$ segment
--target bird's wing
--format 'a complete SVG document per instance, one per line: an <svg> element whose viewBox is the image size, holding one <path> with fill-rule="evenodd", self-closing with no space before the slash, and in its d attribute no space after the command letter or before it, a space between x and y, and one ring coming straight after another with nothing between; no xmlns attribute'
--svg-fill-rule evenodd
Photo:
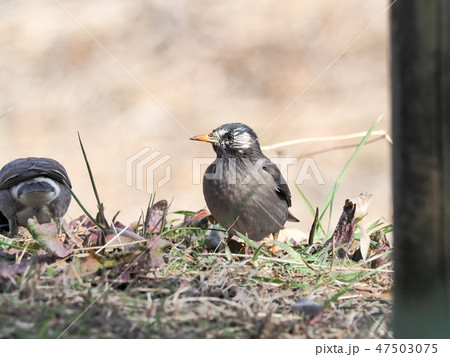
<svg viewBox="0 0 450 357"><path fill-rule="evenodd" d="M42 176L48 177L62 184L66 182L71 188L71 184L66 171L63 166L53 159L43 158L28 158L24 159L18 159L9 163L3 167L0 173L0 190L4 190L16 185L21 182L37 177Z"/></svg>
<svg viewBox="0 0 450 357"><path fill-rule="evenodd" d="M276 191L279 197L287 202L289 208L291 205L291 194L289 188L280 171L277 165L276 165L271 161L267 158L267 162L262 166L264 170L270 174L274 180L277 186Z"/></svg>
<svg viewBox="0 0 450 357"><path fill-rule="evenodd" d="M47 171L43 172L43 175L47 176L55 181L56 181L64 185L64 181L69 185L67 186L71 187L71 183L68 177L66 172L55 168L54 169L46 170Z"/></svg>
<svg viewBox="0 0 450 357"><path fill-rule="evenodd" d="M16 174L12 174L14 175L8 175L8 177L4 177L1 182L0 185L0 190L3 190L8 189L16 185L21 182L25 181L27 178L24 179L22 175Z"/></svg>

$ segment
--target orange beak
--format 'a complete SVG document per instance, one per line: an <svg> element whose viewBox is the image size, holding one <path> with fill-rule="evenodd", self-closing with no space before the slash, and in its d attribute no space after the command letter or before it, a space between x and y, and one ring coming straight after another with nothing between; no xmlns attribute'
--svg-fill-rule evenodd
<svg viewBox="0 0 450 357"><path fill-rule="evenodd" d="M196 136L190 138L190 140L199 141L207 142L212 143L218 143L218 141L215 137L211 136L208 134L205 134Z"/></svg>

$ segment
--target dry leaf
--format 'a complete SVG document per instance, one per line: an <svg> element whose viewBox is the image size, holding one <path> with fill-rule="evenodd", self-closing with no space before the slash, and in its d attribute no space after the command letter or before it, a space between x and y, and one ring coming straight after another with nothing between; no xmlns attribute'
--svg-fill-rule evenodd
<svg viewBox="0 0 450 357"><path fill-rule="evenodd" d="M371 194L360 194L359 196L350 200L356 204L356 209L354 217L357 219L363 217L368 212L368 208L371 203L373 199L373 195Z"/></svg>
<svg viewBox="0 0 450 357"><path fill-rule="evenodd" d="M278 237L278 241L282 242L286 242L291 244L294 245L301 245L307 243L308 239L308 234L298 229L296 229L286 228L281 230Z"/></svg>
<svg viewBox="0 0 450 357"><path fill-rule="evenodd" d="M149 232L156 233L160 233L161 231L161 227L164 220L164 216L167 214L168 202L165 200L161 200L156 203L150 208L149 212L148 225L146 231Z"/></svg>
<svg viewBox="0 0 450 357"><path fill-rule="evenodd" d="M198 211L193 215L185 215L184 218L183 223L178 227L185 227L189 226L194 227L200 227L204 229L208 228L210 221L211 217L212 218L211 214L208 210L204 209L201 209Z"/></svg>
<svg viewBox="0 0 450 357"><path fill-rule="evenodd" d="M84 257L78 258L72 262L72 264L80 274L93 273L97 272L99 269L103 267L100 257L95 254L96 253L91 252L87 257Z"/></svg>
<svg viewBox="0 0 450 357"><path fill-rule="evenodd" d="M151 259L150 261L150 265L152 268L156 268L164 262L163 257L163 252L166 247L170 246L170 242L169 242L158 237L152 237L154 238L150 238L147 242L147 246L149 250L149 254Z"/></svg>
<svg viewBox="0 0 450 357"><path fill-rule="evenodd" d="M341 216L331 238L324 244L329 245L334 240L334 247L340 246L343 244L348 243L347 248L350 246L353 239L354 227L354 217L355 213L356 205L352 203L349 199L346 199ZM340 259L346 256L347 252L344 248L340 248L337 255Z"/></svg>
<svg viewBox="0 0 450 357"><path fill-rule="evenodd" d="M67 235L72 243L74 243L77 247L81 248L84 241L84 240L72 231L72 226L68 225L64 220L62 221L64 230Z"/></svg>
<svg viewBox="0 0 450 357"><path fill-rule="evenodd" d="M37 220L31 217L28 221L28 229L33 237L46 252L55 254L57 256L63 258L69 255L73 252L73 245L64 244L59 240L57 227L55 222L39 224Z"/></svg>
<svg viewBox="0 0 450 357"><path fill-rule="evenodd" d="M9 264L0 261L0 281L3 279L8 280L12 279L15 275L24 273L29 266L37 264L38 265L44 264L49 256L47 253L42 255L36 256L32 258L23 260L18 264Z"/></svg>

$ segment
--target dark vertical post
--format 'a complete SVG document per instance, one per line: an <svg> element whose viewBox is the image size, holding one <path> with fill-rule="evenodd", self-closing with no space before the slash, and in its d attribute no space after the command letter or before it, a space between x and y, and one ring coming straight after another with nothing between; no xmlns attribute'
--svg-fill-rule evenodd
<svg viewBox="0 0 450 357"><path fill-rule="evenodd" d="M450 0L399 0L391 7L391 55L392 111L394 145L393 160L395 248L394 319L395 338L450 338L450 106Z"/></svg>

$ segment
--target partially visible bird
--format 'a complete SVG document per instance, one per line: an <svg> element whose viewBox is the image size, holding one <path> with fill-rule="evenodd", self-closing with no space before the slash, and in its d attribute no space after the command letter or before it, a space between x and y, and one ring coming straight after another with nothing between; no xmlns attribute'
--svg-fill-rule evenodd
<svg viewBox="0 0 450 357"><path fill-rule="evenodd" d="M5 165L0 171L0 210L8 220L9 226L9 236L11 237L17 234L19 225L26 227L29 218L36 217L39 223L48 223L53 219L57 222L58 228L58 232L60 232L62 219L68 209L71 199L71 193L64 184L65 181L71 188L71 184L67 173L64 167L58 162L50 158L46 158L28 157L30 158L20 158L12 161Z"/></svg>
<svg viewBox="0 0 450 357"><path fill-rule="evenodd" d="M2 212L0 210L0 232L7 231L9 230L9 226L8 219L4 216Z"/></svg>
<svg viewBox="0 0 450 357"><path fill-rule="evenodd" d="M272 234L274 239L278 238L279 231L283 228L286 221L300 221L287 210L291 205L291 196L290 191L278 167L262 153L256 134L250 127L241 123L229 123L214 129L210 134L200 135L190 138L192 140L212 143L217 158L206 170L203 180L203 192L206 203L213 216L229 233L229 238L237 232L247 235L250 240L259 241Z"/></svg>

